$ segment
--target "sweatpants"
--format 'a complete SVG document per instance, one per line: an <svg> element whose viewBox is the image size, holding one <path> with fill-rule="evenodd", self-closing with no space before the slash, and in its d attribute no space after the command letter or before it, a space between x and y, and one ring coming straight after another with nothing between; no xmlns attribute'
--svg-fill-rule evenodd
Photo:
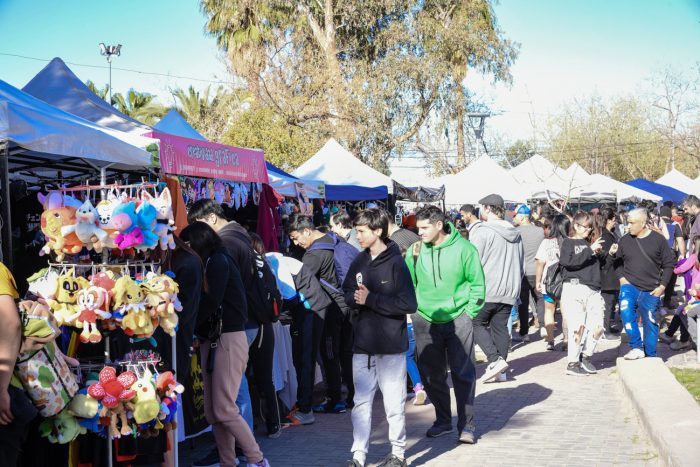
<svg viewBox="0 0 700 467"><path fill-rule="evenodd" d="M447 370L449 365L455 396L458 418L457 427L460 432L466 427L474 431L474 405L476 381L476 371L474 361L474 332L472 321L467 314L463 313L452 321L440 324L429 322L417 314L413 318L413 326L418 366L425 390L435 408L436 418L435 425L452 426L452 417L450 391L447 381Z"/></svg>
<svg viewBox="0 0 700 467"><path fill-rule="evenodd" d="M476 343L483 351L486 355L489 363L496 361L500 356L505 360L507 357L510 343L509 336L508 321L513 305L502 303L486 303L473 320L473 325L474 339Z"/></svg>
<svg viewBox="0 0 700 467"><path fill-rule="evenodd" d="M536 276L532 275L527 275L522 278L520 293L520 303L518 306L519 324L520 323L519 333L522 337L529 333L529 310L530 298L535 301L536 315L541 326L544 326L544 303L542 294L536 289Z"/></svg>
<svg viewBox="0 0 700 467"><path fill-rule="evenodd" d="M356 354L353 357L353 374L355 390L354 400L355 404L351 414L353 429L353 444L351 449L354 458L358 460L364 465L370 442L373 399L378 388L382 393L384 408L389 429L389 440L392 446L392 453L403 460L405 453L406 440L405 419L406 381L407 374L405 353L399 354L377 355Z"/></svg>
<svg viewBox="0 0 700 467"><path fill-rule="evenodd" d="M210 373L205 370L202 373L204 388L204 407L206 420L211 424L220 458L220 466L225 467L232 467L236 465L235 445L238 444L246 456L249 463L261 462L263 455L250 429L240 413L235 401L248 358L248 345L246 336L244 331L224 333L221 336L215 349L214 364L214 370ZM200 348L202 361L206 363L210 348L210 341L202 341Z"/></svg>
<svg viewBox="0 0 700 467"><path fill-rule="evenodd" d="M277 395L272 377L275 344L274 333L271 322L261 325L255 339L249 349L249 364L253 373L253 380L258 393L264 397L265 401L263 409L268 434L278 430L280 427L280 418Z"/></svg>
<svg viewBox="0 0 700 467"><path fill-rule="evenodd" d="M326 314L320 351L325 371L328 389L327 396L331 405L341 401L341 385L344 381L348 390L347 400L352 402L354 393L352 369L352 354L353 330L348 311L344 313L335 303L327 309Z"/></svg>
<svg viewBox="0 0 700 467"><path fill-rule="evenodd" d="M315 312L300 305L292 309L292 323L290 329L292 341L292 348L293 360L297 375L297 407L300 412L307 413L312 410L312 402L315 379L315 369L325 320Z"/></svg>
<svg viewBox="0 0 700 467"><path fill-rule="evenodd" d="M569 363L578 363L581 353L589 358L594 352L596 346L603 334L603 316L605 304L599 291L593 289L583 284L564 282L561 300L561 307L567 318L568 330L568 353L567 358Z"/></svg>

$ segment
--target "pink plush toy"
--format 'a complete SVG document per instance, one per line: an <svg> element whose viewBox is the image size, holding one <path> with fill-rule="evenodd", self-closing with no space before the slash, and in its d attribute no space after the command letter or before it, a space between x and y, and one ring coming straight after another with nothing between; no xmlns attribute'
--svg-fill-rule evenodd
<svg viewBox="0 0 700 467"><path fill-rule="evenodd" d="M115 243L120 250L132 248L142 244L144 240L143 233L137 224L136 205L134 201L126 203L122 203L114 209L112 216L112 222L114 226L120 233L115 236Z"/></svg>

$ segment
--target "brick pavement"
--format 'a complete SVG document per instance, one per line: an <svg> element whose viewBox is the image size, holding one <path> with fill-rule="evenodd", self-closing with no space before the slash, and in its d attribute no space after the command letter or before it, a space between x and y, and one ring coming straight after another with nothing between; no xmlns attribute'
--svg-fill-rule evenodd
<svg viewBox="0 0 700 467"><path fill-rule="evenodd" d="M564 375L565 352L544 352L544 343L533 334L537 341L516 347L509 358L511 364L508 383L478 384L476 402L478 443L472 446L456 444L455 435L429 440L423 435L434 419L433 406L416 407L407 403L407 455L409 464L442 467L471 464L492 466L499 465L659 465L658 457L640 425L636 415L622 393L614 367L619 351L619 342L603 341L593 360L601 370L598 375L582 378ZM348 413L337 415L317 415L317 422L311 426L286 428L279 439L258 438L265 454L273 466L344 466L352 443L352 428ZM367 465L376 465L390 450L387 438L387 427L379 393L374 405L373 433ZM182 461L196 457L211 446L211 436L196 441L196 453L181 445ZM480 363L477 370L482 373L485 365Z"/></svg>

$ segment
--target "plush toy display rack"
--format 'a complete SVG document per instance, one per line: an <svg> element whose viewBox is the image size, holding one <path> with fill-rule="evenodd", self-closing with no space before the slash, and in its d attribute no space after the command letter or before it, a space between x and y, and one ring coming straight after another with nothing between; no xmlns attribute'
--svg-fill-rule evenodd
<svg viewBox="0 0 700 467"><path fill-rule="evenodd" d="M132 185L106 184L104 170L100 185L83 185L51 191L41 200L46 211L55 211L46 222L42 214L42 231L45 223L54 221L57 239L44 232L48 241L42 253L53 253L59 262L49 262L47 270L38 275L37 281L47 280L49 276L61 277L70 276L63 284L57 280L58 290L68 287L71 298L78 294L78 282L82 281L85 288L101 290L102 284L92 284L98 276L114 286L120 281L127 287L142 287L133 280L138 277L155 296L152 302L124 303L123 314L102 304L118 298L103 290L106 299L97 293L88 300L89 293L82 288L80 292L85 300L76 305L59 304L66 312L56 318L61 325L82 327L81 341L95 343L104 340L104 364L82 363L79 367L80 372L100 369L100 381L90 386L89 393L93 398L109 400L104 406L110 406L114 395L104 388L120 385L121 391L129 393L145 377L142 391L155 393L155 388L150 388L153 375L149 368L160 362L157 358L112 362L109 339L102 339L96 325L98 319L111 320L111 330L121 326L128 335L148 338L159 324L171 337L172 349L172 370L177 373L175 332L179 302L177 298L177 283L165 273L159 274L160 263L140 260L124 260L110 261L110 252L117 249L131 251L134 256L149 250L174 248L172 237L172 206L167 188L158 194L158 184L144 182ZM130 413L139 424L155 413L157 421L162 404L155 397L151 404L144 404ZM85 248L102 254L102 262L74 263L63 261L65 254L70 258ZM132 310L143 309L146 305L157 311L155 317L143 311L147 322L129 327L125 324ZM107 428L107 465L112 466L113 450L112 428L116 428L116 416L113 412L111 425ZM174 466L179 465L178 452L177 429L171 429ZM174 389L179 384L172 378L163 382L174 400L181 391ZM84 192L84 202L79 206L77 200L67 193ZM99 195L99 204L109 209L108 215L91 205ZM105 228L117 210L123 217L109 225L110 231ZM87 315L86 321L69 321L73 317ZM121 413L122 431L125 431L126 414ZM74 312L76 308L85 308L88 301L90 310ZM67 199L74 203L66 215ZM116 368L126 368L118 377ZM144 222L146 206L150 217ZM74 223L67 222L65 217L70 217ZM121 276L113 281L115 273ZM163 302L163 293L169 297Z"/></svg>

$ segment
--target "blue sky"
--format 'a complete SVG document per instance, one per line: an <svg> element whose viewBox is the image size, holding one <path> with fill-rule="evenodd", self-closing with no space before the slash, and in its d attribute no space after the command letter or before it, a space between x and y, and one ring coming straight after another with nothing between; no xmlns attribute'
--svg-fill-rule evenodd
<svg viewBox="0 0 700 467"><path fill-rule="evenodd" d="M651 73L669 66L682 71L688 70L700 61L700 0L502 0L495 8L500 25L507 36L521 44L521 54L512 69L513 86L493 85L472 75L466 82L502 114L491 119L490 128L510 139L532 137L531 116L541 121L565 101L595 93L607 97L640 91ZM213 39L203 34L205 20L195 0L121 0L88 2L73 0L0 0L0 52L49 59L58 55L68 62L106 66L106 60L99 55L98 43L123 44L122 56L115 59L113 66L210 80L226 80L226 72ZM116 70L112 73L115 92L132 87L159 95L162 102L171 103L168 89L193 84L199 89L208 84L191 80L132 73ZM47 63L0 55L0 78L18 87L25 84ZM81 79L107 83L108 70L69 65Z"/></svg>

